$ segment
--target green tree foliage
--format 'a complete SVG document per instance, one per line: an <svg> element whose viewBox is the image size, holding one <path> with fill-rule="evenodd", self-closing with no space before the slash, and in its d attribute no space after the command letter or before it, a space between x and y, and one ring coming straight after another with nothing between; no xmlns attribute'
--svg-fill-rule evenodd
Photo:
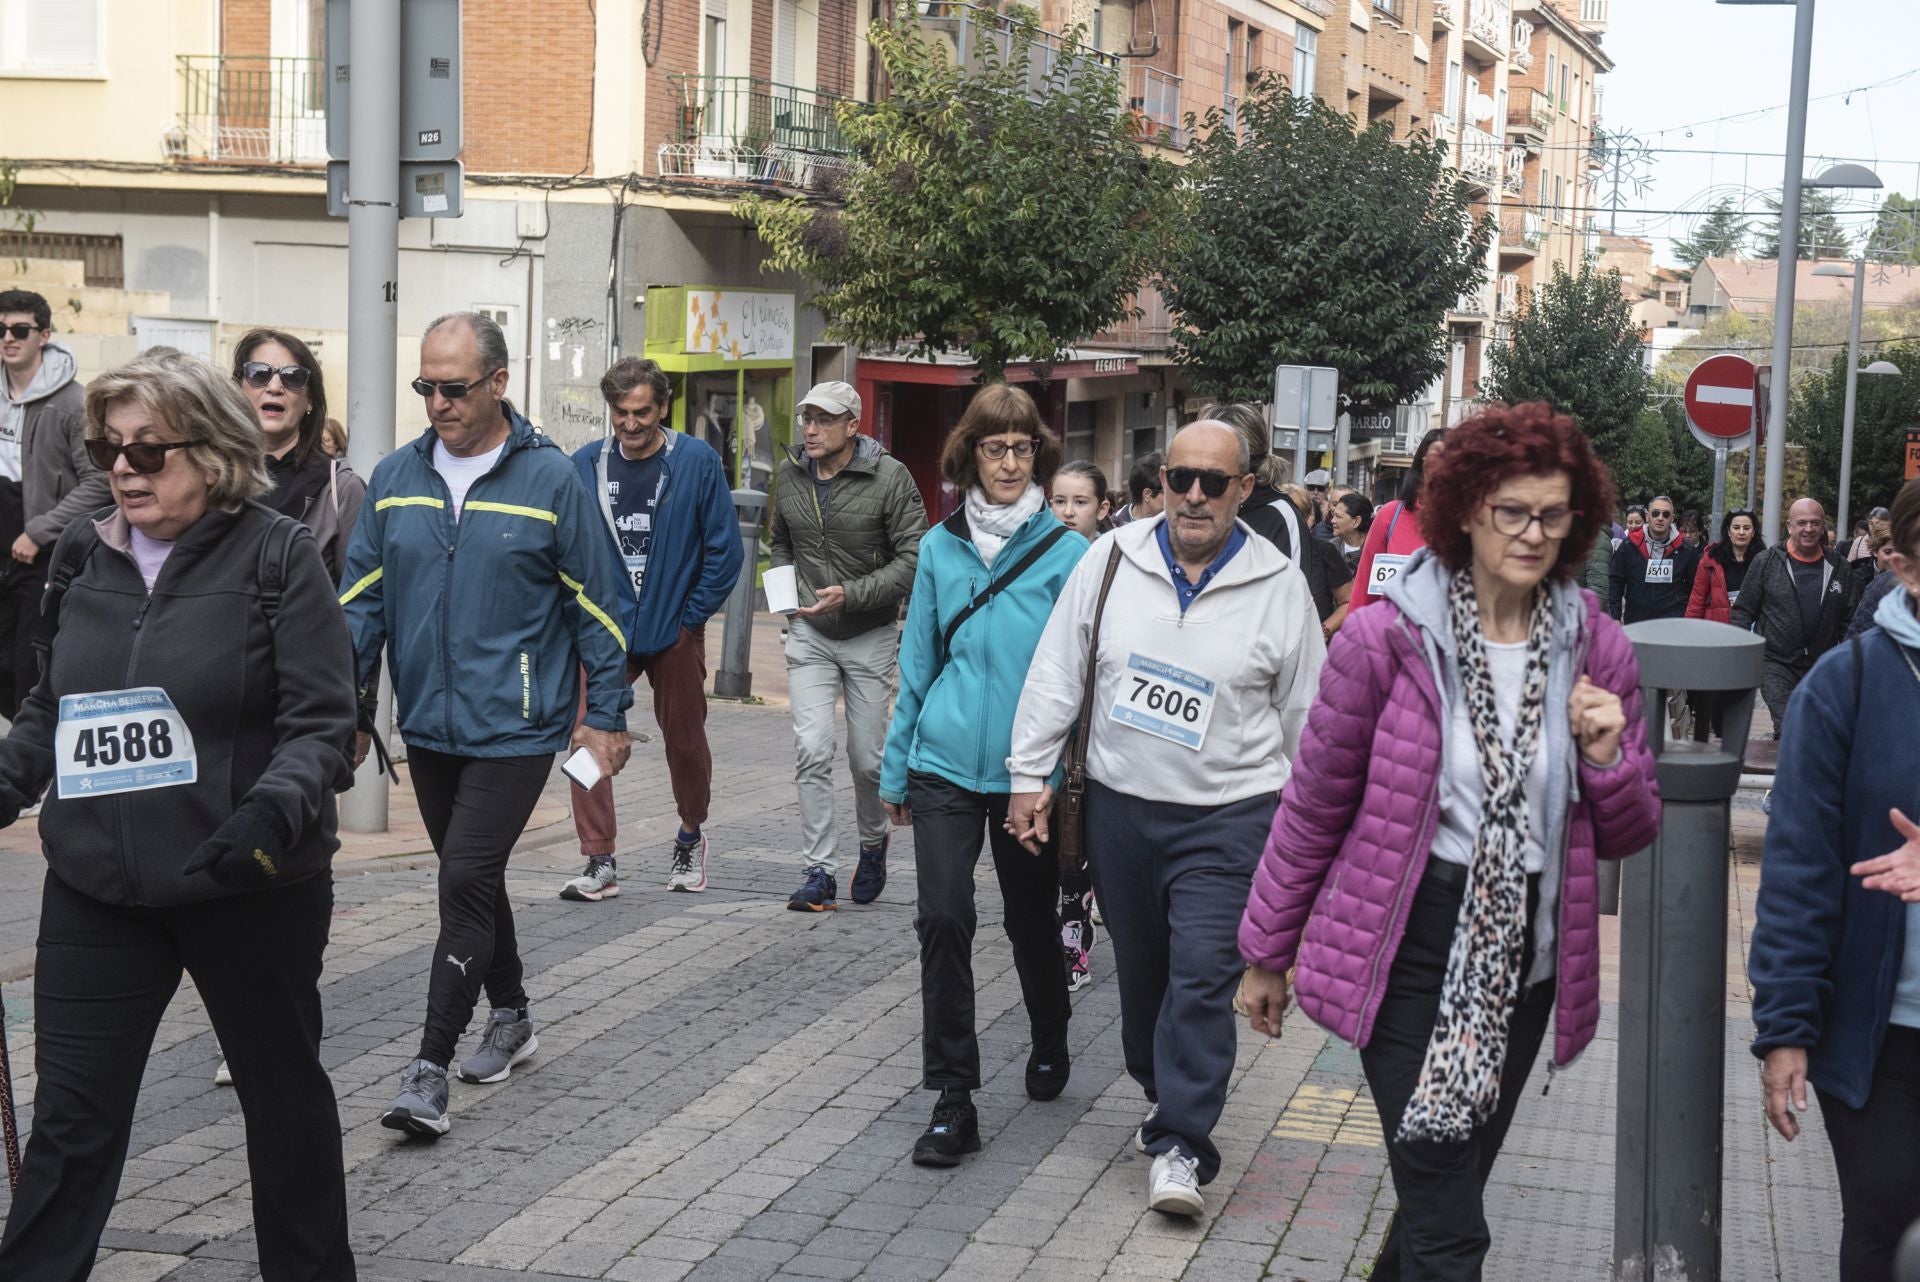
<svg viewBox="0 0 1920 1282"><path fill-rule="evenodd" d="M1862 375L1858 376L1850 511L1857 516L1875 505L1888 504L1903 483L1905 432L1920 429L1920 340L1885 345L1876 352L1862 353L1863 365L1875 359L1889 360L1904 372L1900 375ZM1839 462L1844 410L1846 355L1844 349L1834 355L1825 369L1801 381L1789 410L1789 439L1805 448L1811 495L1835 510L1839 484Z"/></svg>
<svg viewBox="0 0 1920 1282"><path fill-rule="evenodd" d="M1723 199L1696 225L1691 236L1673 243L1673 254L1690 271L1697 268L1701 262L1710 257L1736 257L1751 239L1752 229L1750 221L1740 215L1730 199Z"/></svg>
<svg viewBox="0 0 1920 1282"><path fill-rule="evenodd" d="M1847 256L1852 251L1852 238L1839 221L1834 195L1825 188L1805 188L1802 194L1796 257L1800 259L1838 258ZM1777 260L1781 255L1780 246L1781 200L1769 195L1764 201L1773 214L1771 223L1759 232L1756 239L1756 253L1759 258Z"/></svg>
<svg viewBox="0 0 1920 1282"><path fill-rule="evenodd" d="M1696 440L1687 427L1681 385L1662 389L1673 393L1654 402L1653 408L1660 414L1666 425L1675 468L1664 489L1675 500L1678 511L1696 510L1704 521L1710 518L1715 454ZM1709 538L1717 537L1717 529L1709 531Z"/></svg>
<svg viewBox="0 0 1920 1282"><path fill-rule="evenodd" d="M1488 349L1489 376L1482 380L1489 397L1511 403L1543 399L1571 415L1587 432L1601 456L1611 462L1624 445L1649 393L1641 345L1617 271L1598 273L1586 262L1575 275L1558 264L1540 297L1522 306L1513 323L1510 343Z"/></svg>
<svg viewBox="0 0 1920 1282"><path fill-rule="evenodd" d="M1119 72L1089 57L1077 28L1057 51L1041 46L1031 11L1015 7L1005 14L1005 52L993 38L977 41L978 66L955 67L943 46L922 39L911 3L869 31L892 92L879 103L843 105L839 121L856 155L838 206L804 199L748 200L737 211L758 229L772 266L811 277L832 337L864 347L907 346L918 356L941 350L965 351L981 367L983 380L998 380L1007 364L1026 359L1044 368L1067 346L1137 314L1133 294L1164 262L1179 200L1178 169L1160 157L1143 154L1125 112Z"/></svg>
<svg viewBox="0 0 1920 1282"><path fill-rule="evenodd" d="M1920 200L1906 198L1896 193L1890 193L1880 207L1866 250L1867 257L1878 262L1910 264L1920 264Z"/></svg>
<svg viewBox="0 0 1920 1282"><path fill-rule="evenodd" d="M1174 313L1178 359L1201 395L1259 401L1269 398L1277 363L1337 367L1343 406L1387 405L1410 400L1446 370L1443 320L1461 293L1484 283L1493 222L1474 219L1465 186L1448 171L1445 147L1422 137L1397 141L1386 121L1357 131L1354 119L1310 97L1292 97L1283 78L1263 74L1239 107L1239 132L1224 126L1218 109L1209 110L1190 152L1190 173L1198 194L1193 225L1167 272L1163 291Z"/></svg>
<svg viewBox="0 0 1920 1282"><path fill-rule="evenodd" d="M1651 497L1671 491L1677 466L1674 446L1666 418L1658 409L1647 408L1637 414L1618 446L1607 460L1613 471L1622 504L1646 504Z"/></svg>

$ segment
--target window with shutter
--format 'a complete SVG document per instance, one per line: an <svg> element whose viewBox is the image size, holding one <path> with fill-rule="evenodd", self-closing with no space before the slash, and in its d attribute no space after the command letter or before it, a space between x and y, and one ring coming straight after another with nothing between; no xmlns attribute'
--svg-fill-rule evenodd
<svg viewBox="0 0 1920 1282"><path fill-rule="evenodd" d="M103 0L5 0L0 5L0 70L17 75L104 75Z"/></svg>

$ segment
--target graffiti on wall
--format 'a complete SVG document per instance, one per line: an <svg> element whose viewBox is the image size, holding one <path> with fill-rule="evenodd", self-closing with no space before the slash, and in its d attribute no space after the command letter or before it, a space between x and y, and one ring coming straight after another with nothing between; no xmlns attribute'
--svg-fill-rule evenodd
<svg viewBox="0 0 1920 1282"><path fill-rule="evenodd" d="M605 423L605 409L597 384L603 370L605 347L603 339L604 322L596 318L573 316L547 318L542 406L544 430L570 450L599 437Z"/></svg>

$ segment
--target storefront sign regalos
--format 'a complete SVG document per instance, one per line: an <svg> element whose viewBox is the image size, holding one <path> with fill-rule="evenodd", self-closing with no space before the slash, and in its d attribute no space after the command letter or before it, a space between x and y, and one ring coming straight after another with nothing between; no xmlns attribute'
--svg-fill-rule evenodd
<svg viewBox="0 0 1920 1282"><path fill-rule="evenodd" d="M686 299L685 350L690 354L717 354L731 360L792 360L794 356L795 300L792 294L762 293L715 289L687 291Z"/></svg>

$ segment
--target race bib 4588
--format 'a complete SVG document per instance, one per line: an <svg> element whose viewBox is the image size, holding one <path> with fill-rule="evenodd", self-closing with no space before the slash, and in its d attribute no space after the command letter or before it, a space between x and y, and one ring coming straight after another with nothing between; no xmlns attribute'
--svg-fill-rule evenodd
<svg viewBox="0 0 1920 1282"><path fill-rule="evenodd" d="M61 697L55 738L56 795L62 799L106 795L189 784L197 780L197 758L191 733L166 692L155 686Z"/></svg>

